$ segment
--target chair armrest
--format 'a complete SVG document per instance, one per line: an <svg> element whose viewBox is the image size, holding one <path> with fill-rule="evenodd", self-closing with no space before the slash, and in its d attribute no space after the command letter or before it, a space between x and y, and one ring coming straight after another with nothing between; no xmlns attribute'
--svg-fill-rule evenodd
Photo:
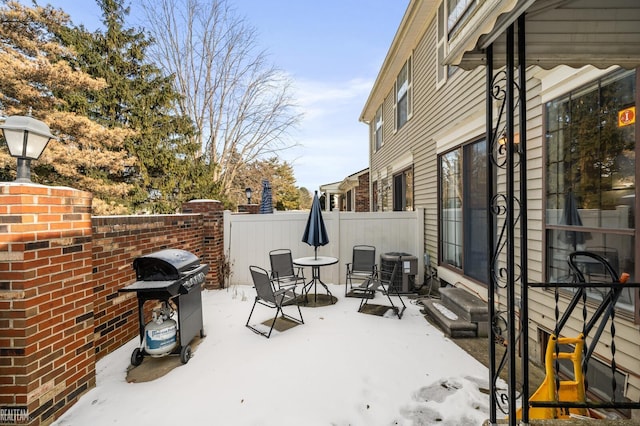
<svg viewBox="0 0 640 426"><path fill-rule="evenodd" d="M284 288L277 289L279 290L274 291L274 296L278 296L283 294L287 292L290 289L282 287Z"/></svg>

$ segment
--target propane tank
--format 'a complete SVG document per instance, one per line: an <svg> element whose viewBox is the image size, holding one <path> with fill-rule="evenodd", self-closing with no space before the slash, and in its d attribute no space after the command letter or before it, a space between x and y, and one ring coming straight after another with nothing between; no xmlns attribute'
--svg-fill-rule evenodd
<svg viewBox="0 0 640 426"><path fill-rule="evenodd" d="M162 307L152 312L152 321L147 324L145 328L145 351L152 356L163 356L168 354L177 346L177 322L170 318L171 311L165 302Z"/></svg>

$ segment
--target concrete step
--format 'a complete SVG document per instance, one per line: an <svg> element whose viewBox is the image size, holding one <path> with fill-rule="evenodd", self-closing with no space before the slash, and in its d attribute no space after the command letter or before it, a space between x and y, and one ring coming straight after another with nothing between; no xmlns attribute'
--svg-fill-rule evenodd
<svg viewBox="0 0 640 426"><path fill-rule="evenodd" d="M455 338L466 337L477 337L477 324L472 323L460 317L442 304L441 300L423 299L422 302L424 306L424 313L431 319L448 335Z"/></svg>
<svg viewBox="0 0 640 426"><path fill-rule="evenodd" d="M440 294L443 306L446 306L459 316L468 321L473 323L488 322L488 310L487 303L464 289L453 287L440 288Z"/></svg>

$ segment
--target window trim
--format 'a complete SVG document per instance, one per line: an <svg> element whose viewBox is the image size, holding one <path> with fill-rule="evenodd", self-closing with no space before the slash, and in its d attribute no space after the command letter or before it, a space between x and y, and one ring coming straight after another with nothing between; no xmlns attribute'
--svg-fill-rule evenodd
<svg viewBox="0 0 640 426"><path fill-rule="evenodd" d="M601 90L601 82L619 73L624 73L628 71L618 67L611 67L606 70L601 70L588 66L577 70L575 74L568 76L551 71L538 73L537 75L551 80L546 82L542 79L541 103L542 107L542 136L544 141L549 131L548 124L549 118L546 104L555 101L582 91L594 86ZM561 230L561 226L549 223L546 219L549 203L547 195L549 182L547 178L548 170L548 148L546 143L542 145L543 203L543 216L542 231L544 252L542 259L542 275L545 280L550 280L549 273L550 263L548 253L550 249L549 233ZM585 227L584 231L612 235L637 236L637 232L640 227L640 215L635 214L634 228L619 228ZM640 289L633 289L635 293L631 297L634 304L632 311L621 310L617 313L620 317L631 320L636 324L640 324ZM640 68L635 68L636 85L635 104L640 106ZM640 270L640 252L636 251L634 255L635 267L634 274L638 277ZM636 159L640 151L640 133L636 123L635 144ZM636 180L635 194L639 194L640 189ZM640 163L636 160L636 177L640 167ZM589 301L599 303L597 298L589 297ZM636 211L639 204L636 200Z"/></svg>
<svg viewBox="0 0 640 426"><path fill-rule="evenodd" d="M392 175L391 183L392 185L392 211L415 211L415 195L412 197L412 201L411 210L406 210L407 206L407 189L406 174L410 171L412 175L411 190L412 194L415 194L415 179L414 168L413 163L411 165L403 169L398 171ZM396 209L397 206L396 201L397 192L396 194L396 179L401 176L402 186L401 184L402 192L400 195L401 199L401 204L400 209Z"/></svg>
<svg viewBox="0 0 640 426"><path fill-rule="evenodd" d="M449 52L449 42L455 35L478 7L479 3L478 0L470 0L453 24L454 25L450 25L450 12L448 8L448 0L442 0L437 10L436 17L436 50L435 54L436 60L436 89L440 89L453 75L459 68L455 66L444 64L442 63Z"/></svg>
<svg viewBox="0 0 640 426"><path fill-rule="evenodd" d="M465 178L465 153L468 147L481 142L488 143L488 141L484 134L477 132L473 138L459 139L465 141L454 146L448 144L447 149L438 150L437 156L438 178L437 196L438 226L438 248L437 257L438 265L459 275L465 279L482 286L487 287L489 278L485 282L478 278L468 274L468 265L465 265L465 259L467 252L465 247L470 244L466 235L466 231L469 224L465 218L465 205L461 204L461 229L462 235L460 245L461 264L459 267L454 264L444 262L442 255L444 249L443 242L443 233L442 214L443 208L442 199L443 195L442 190L442 185L443 181L441 161L443 157L455 151L460 151L460 175L462 189L463 193L461 195L463 203L466 198L464 191L468 186L468 182ZM490 161L487 157L486 161Z"/></svg>
<svg viewBox="0 0 640 426"><path fill-rule="evenodd" d="M373 126L373 153L378 152L384 145L384 111L383 104L378 108L374 117ZM380 135L380 143L378 147L378 131Z"/></svg>
<svg viewBox="0 0 640 426"><path fill-rule="evenodd" d="M448 14L446 11L446 6L447 0L442 0L437 10L436 29L436 89L438 89L444 85L447 81L449 72L448 65L441 65L448 52L448 37L447 22Z"/></svg>
<svg viewBox="0 0 640 426"><path fill-rule="evenodd" d="M405 124L409 122L413 114L413 62L413 51L404 63L395 79L393 89L394 102L393 106L394 126L394 133L401 129ZM398 118L399 110L398 105L400 101L398 94L399 90L398 85L398 78L405 68L407 67L406 79L403 84L406 82L407 86L402 95L406 94L407 100L407 116L405 121L399 126L399 116Z"/></svg>

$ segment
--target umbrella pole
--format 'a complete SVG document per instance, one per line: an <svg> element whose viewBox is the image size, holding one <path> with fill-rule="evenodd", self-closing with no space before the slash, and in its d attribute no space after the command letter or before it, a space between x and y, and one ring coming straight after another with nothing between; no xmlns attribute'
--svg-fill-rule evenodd
<svg viewBox="0 0 640 426"><path fill-rule="evenodd" d="M314 247L315 260L317 260L317 247Z"/></svg>

